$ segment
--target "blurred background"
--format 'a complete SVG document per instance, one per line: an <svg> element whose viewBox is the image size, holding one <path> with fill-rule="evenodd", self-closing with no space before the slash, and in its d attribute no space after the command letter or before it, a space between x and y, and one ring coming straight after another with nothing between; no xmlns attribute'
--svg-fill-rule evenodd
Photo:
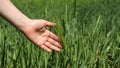
<svg viewBox="0 0 120 68"><path fill-rule="evenodd" d="M57 23L57 27L50 29L52 32L59 36L59 37L62 41L64 48L61 52L57 53L53 51L52 53L48 53L37 47L26 38L23 34L2 18L0 18L0 68L119 68L120 66L120 14L120 0L11 0L16 7L27 16L32 19L44 19L53 22Z"/></svg>

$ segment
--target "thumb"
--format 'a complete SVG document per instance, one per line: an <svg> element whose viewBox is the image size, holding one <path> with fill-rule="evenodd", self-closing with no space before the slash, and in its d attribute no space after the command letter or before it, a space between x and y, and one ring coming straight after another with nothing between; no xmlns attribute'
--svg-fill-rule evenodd
<svg viewBox="0 0 120 68"><path fill-rule="evenodd" d="M47 22L46 23L47 28L48 27L53 27L57 25L55 23Z"/></svg>

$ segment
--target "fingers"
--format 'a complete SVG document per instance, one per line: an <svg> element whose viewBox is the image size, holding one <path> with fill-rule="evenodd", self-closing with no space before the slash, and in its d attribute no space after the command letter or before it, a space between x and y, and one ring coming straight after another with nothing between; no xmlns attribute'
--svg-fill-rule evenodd
<svg viewBox="0 0 120 68"><path fill-rule="evenodd" d="M52 44L48 42L46 42L45 45L51 49L56 51L59 52L60 50L61 49Z"/></svg>
<svg viewBox="0 0 120 68"><path fill-rule="evenodd" d="M48 52L53 52L50 50L56 50L54 51L60 52L60 48L62 48L62 46L58 43L51 39L50 40L44 43L44 45L39 46L44 50ZM51 44L54 42L56 44ZM49 42L50 41L52 42Z"/></svg>
<svg viewBox="0 0 120 68"><path fill-rule="evenodd" d="M57 37L59 36L57 36L51 32L50 31L50 35L49 36L53 39L59 42L61 42L59 38Z"/></svg>
<svg viewBox="0 0 120 68"><path fill-rule="evenodd" d="M47 41L56 46L60 48L63 48L61 44L57 41L54 40L50 38L49 37Z"/></svg>
<svg viewBox="0 0 120 68"><path fill-rule="evenodd" d="M40 29L45 27L53 27L57 25L54 23L45 20L33 20L33 25L32 25L34 28ZM34 26L33 26L34 25Z"/></svg>
<svg viewBox="0 0 120 68"><path fill-rule="evenodd" d="M48 40L43 44L45 45L40 46L41 48L48 52L51 52L51 50L56 50L54 51L60 52L61 47L62 48L61 44L57 41L53 40L52 38L48 38Z"/></svg>
<svg viewBox="0 0 120 68"><path fill-rule="evenodd" d="M48 52L51 52L51 48L50 50L47 46L44 45L39 46L44 50Z"/></svg>
<svg viewBox="0 0 120 68"><path fill-rule="evenodd" d="M57 25L54 23L49 22L49 21L44 20L46 26L49 27L53 27Z"/></svg>
<svg viewBox="0 0 120 68"><path fill-rule="evenodd" d="M55 23L47 22L46 21L46 26L51 27L57 26L56 25Z"/></svg>
<svg viewBox="0 0 120 68"><path fill-rule="evenodd" d="M53 40L55 39L49 38L48 39L44 44L43 42L43 45L38 44L38 46L42 48L44 50L48 52L52 52L52 50L57 51L55 52L60 52L61 48L62 48L61 44L57 41Z"/></svg>

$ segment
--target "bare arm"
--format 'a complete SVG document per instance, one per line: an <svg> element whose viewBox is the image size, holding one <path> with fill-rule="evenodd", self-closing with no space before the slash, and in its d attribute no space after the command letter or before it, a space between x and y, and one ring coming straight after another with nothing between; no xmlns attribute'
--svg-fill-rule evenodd
<svg viewBox="0 0 120 68"><path fill-rule="evenodd" d="M51 50L60 51L60 48L62 48L59 38L54 34L45 28L46 27L54 27L55 25L56 24L43 20L34 20L30 19L22 13L12 4L10 0L0 0L0 15L13 25L22 32L23 32L23 33L28 39L39 47L43 49L48 52L51 52Z"/></svg>
<svg viewBox="0 0 120 68"><path fill-rule="evenodd" d="M16 8L10 1L11 0L0 0L0 15L3 17L12 24L19 29L23 27L23 26L29 22L30 22L30 19L27 17Z"/></svg>

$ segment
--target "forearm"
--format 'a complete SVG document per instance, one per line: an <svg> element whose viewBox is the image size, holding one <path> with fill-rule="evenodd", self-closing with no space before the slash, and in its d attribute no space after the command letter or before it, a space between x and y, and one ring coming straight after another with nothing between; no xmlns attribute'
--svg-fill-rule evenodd
<svg viewBox="0 0 120 68"><path fill-rule="evenodd" d="M30 19L18 10L10 1L11 0L0 0L0 15L12 24L20 30L21 30L22 27L26 25L27 25L27 24L30 20Z"/></svg>

